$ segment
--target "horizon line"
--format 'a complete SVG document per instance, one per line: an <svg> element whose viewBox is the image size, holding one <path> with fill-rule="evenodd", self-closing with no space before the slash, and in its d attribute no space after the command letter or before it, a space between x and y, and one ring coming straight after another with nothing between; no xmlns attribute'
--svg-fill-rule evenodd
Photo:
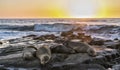
<svg viewBox="0 0 120 70"><path fill-rule="evenodd" d="M120 17L118 18L119 17L113 18L30 18L24 17L26 18L0 18L1 19L120 19Z"/></svg>

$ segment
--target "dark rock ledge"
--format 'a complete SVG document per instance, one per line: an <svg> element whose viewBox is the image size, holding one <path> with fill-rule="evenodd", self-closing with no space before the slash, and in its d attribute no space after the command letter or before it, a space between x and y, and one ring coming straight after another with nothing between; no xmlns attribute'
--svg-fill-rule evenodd
<svg viewBox="0 0 120 70"><path fill-rule="evenodd" d="M115 64L119 64L120 62L120 56L119 47L120 41L106 41L93 39L91 38L89 42L88 39L86 43L82 39L84 38L76 38L79 36L74 35L74 37L73 38L70 32L67 34L67 33L62 34L62 36L48 35L38 36L32 35L26 36L22 38L20 38L8 40L0 41L2 42L0 46L1 47L0 50L0 70L9 70L8 67L21 68L26 68L26 70L40 70L38 69L47 70L105 70L109 68L112 68ZM24 59L22 54L24 53L24 49L29 46L35 46L39 44L44 44L49 46L52 54L51 57L50 61L44 65L40 64L40 62L35 56L30 60L26 60ZM79 50L81 46L79 43L87 44L94 48L97 55L93 56L89 55L89 53L87 52L76 52L76 47L79 47ZM77 45L72 45L68 43L79 44ZM111 42L115 44L116 45L110 44L108 44ZM70 39L70 40L67 39L71 38ZM85 44L84 46L86 46ZM69 34L69 37L68 35ZM104 42L101 42L102 41ZM103 44L100 44L101 43Z"/></svg>

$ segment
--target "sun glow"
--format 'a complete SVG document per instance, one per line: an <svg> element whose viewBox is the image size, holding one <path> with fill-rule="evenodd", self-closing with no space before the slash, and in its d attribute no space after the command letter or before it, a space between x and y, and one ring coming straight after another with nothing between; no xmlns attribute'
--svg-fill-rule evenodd
<svg viewBox="0 0 120 70"><path fill-rule="evenodd" d="M96 17L97 13L98 10L100 6L98 1L94 0L70 0L68 6L69 12L70 10L70 14L72 17L85 18L91 18L92 16L92 18Z"/></svg>
<svg viewBox="0 0 120 70"><path fill-rule="evenodd" d="M120 10L120 0L0 0L0 18L114 18L114 17L116 18L120 18L120 12L119 14Z"/></svg>

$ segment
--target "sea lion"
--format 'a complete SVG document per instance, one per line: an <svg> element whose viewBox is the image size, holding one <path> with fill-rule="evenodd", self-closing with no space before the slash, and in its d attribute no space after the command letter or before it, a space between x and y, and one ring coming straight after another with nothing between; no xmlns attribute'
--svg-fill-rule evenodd
<svg viewBox="0 0 120 70"><path fill-rule="evenodd" d="M69 41L65 42L65 45L70 48L74 49L77 53L87 53L91 56L96 56L97 54L94 48L88 44L84 42L76 42Z"/></svg>
<svg viewBox="0 0 120 70"><path fill-rule="evenodd" d="M37 45L40 47L37 47L36 56L40 61L41 64L43 65L47 63L48 63L51 58L51 51L49 46L45 45Z"/></svg>
<svg viewBox="0 0 120 70"><path fill-rule="evenodd" d="M58 44L56 45L52 45L55 47L51 48L52 53L59 53L72 54L76 52L72 49L67 47L62 44Z"/></svg>
<svg viewBox="0 0 120 70"><path fill-rule="evenodd" d="M35 58L35 53L37 49L38 48L36 48L33 46L29 46L24 48L22 56L24 60L31 60Z"/></svg>

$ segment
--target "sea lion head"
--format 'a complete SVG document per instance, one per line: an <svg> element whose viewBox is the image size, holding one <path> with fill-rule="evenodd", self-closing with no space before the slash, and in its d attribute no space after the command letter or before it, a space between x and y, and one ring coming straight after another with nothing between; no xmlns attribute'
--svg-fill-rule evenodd
<svg viewBox="0 0 120 70"><path fill-rule="evenodd" d="M95 57L93 56L97 56L97 53L94 48L89 48L87 51L87 52L89 55Z"/></svg>
<svg viewBox="0 0 120 70"><path fill-rule="evenodd" d="M23 52L23 57L25 60L29 60L33 58L33 56L31 52L25 52L24 54Z"/></svg>
<svg viewBox="0 0 120 70"><path fill-rule="evenodd" d="M46 54L47 55L42 55L40 58L40 63L43 65L49 62L50 58L50 56Z"/></svg>

